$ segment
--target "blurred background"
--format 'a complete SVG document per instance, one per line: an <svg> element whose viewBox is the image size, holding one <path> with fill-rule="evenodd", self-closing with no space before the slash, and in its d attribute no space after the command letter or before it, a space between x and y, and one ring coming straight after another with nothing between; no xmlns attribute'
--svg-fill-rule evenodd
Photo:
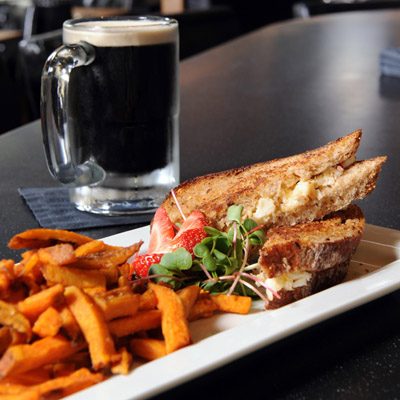
<svg viewBox="0 0 400 400"><path fill-rule="evenodd" d="M39 103L40 87L40 78L43 65L49 54L61 44L62 40L61 30L63 21L72 18L126 15L153 14L161 14L177 19L180 25L180 58L185 59L214 46L269 24L294 18L308 18L317 15L335 12L400 7L400 0L314 0L310 1L288 0L0 0L0 134L36 119L40 117Z"/></svg>

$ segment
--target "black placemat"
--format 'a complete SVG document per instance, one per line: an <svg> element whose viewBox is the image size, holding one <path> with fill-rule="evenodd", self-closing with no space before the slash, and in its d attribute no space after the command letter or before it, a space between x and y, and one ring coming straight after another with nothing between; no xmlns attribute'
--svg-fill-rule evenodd
<svg viewBox="0 0 400 400"><path fill-rule="evenodd" d="M124 216L106 216L93 214L77 210L69 200L69 189L61 187L53 187L49 188L18 188L20 194L25 200L39 224L43 227L50 228L69 229L69 230L99 227L145 223L151 220L154 213Z"/></svg>

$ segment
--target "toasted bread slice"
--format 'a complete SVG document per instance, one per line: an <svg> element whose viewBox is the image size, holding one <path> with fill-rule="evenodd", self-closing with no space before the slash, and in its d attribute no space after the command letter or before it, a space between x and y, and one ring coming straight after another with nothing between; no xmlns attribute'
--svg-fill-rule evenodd
<svg viewBox="0 0 400 400"><path fill-rule="evenodd" d="M320 148L297 155L196 178L179 185L174 191L183 212L188 215L193 210L202 211L217 228L225 229L227 208L234 203L244 205L244 215L266 226L292 225L317 219L347 206L354 200L363 198L374 189L378 175L386 157L380 157L360 162L353 162L361 137L361 131L356 131L351 134L332 142ZM172 195L169 195L162 205L174 223L181 222L181 217Z"/></svg>
<svg viewBox="0 0 400 400"><path fill-rule="evenodd" d="M294 301L341 282L346 275L352 254L354 253L361 239L363 233L365 222L362 212L358 206L352 205L346 209L332 214L323 220L300 224L290 227L278 227L270 229L267 233L267 240L261 250L258 262L260 270L259 278L265 280L266 285L270 287L279 294L274 297L267 292L270 302L266 308L276 308Z"/></svg>
<svg viewBox="0 0 400 400"><path fill-rule="evenodd" d="M344 263L349 260L357 247L362 236L365 222L361 209L355 205L351 205L345 210L334 213L323 220L300 224L290 227L283 226L270 229L267 233L267 239L260 251L258 263L268 278L272 278L280 274L291 272L304 271L311 272L324 270L336 265Z"/></svg>

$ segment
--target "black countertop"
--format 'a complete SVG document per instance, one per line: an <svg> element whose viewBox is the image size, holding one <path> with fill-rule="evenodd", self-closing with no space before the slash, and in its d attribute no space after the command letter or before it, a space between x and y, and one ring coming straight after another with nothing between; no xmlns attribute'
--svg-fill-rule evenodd
<svg viewBox="0 0 400 400"><path fill-rule="evenodd" d="M378 53L387 46L400 46L400 11L377 12L348 13L272 25L187 60L181 64L181 175L183 180L198 175L292 154L316 147L358 128L363 128L363 137L358 157L362 159L385 153L388 157L375 192L360 203L369 223L400 229L399 185L400 149L400 80L380 77ZM161 400L193 397L240 399L255 395L271 399L392 399L400 397L400 294L397 292L310 328L159 396ZM38 225L17 192L18 187L55 185L47 171L42 150L39 121L0 136L0 254L2 258L14 256L4 245L13 234ZM129 229L134 226L124 226L81 231L94 237L101 237Z"/></svg>

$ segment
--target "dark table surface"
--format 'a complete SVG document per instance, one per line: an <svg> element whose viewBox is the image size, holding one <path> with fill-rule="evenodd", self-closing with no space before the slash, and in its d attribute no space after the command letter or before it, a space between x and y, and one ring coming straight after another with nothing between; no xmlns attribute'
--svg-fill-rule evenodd
<svg viewBox="0 0 400 400"><path fill-rule="evenodd" d="M400 11L342 14L272 25L185 61L181 66L181 179L299 152L316 147L361 127L364 133L358 157L363 158L384 154L389 157L374 193L361 203L369 223L400 229L400 189L399 180L400 154L400 80L380 77L378 57L381 50L389 46L400 46ZM363 399L400 398L400 292L396 292L361 307L317 325L161 395L162 399L211 398L241 399L256 395L271 399ZM39 226L17 192L18 187L55 185L47 171L41 146L40 125L36 122L0 136L0 257L13 257L4 243L16 232ZM95 237L101 237L134 227L134 225L81 231Z"/></svg>

